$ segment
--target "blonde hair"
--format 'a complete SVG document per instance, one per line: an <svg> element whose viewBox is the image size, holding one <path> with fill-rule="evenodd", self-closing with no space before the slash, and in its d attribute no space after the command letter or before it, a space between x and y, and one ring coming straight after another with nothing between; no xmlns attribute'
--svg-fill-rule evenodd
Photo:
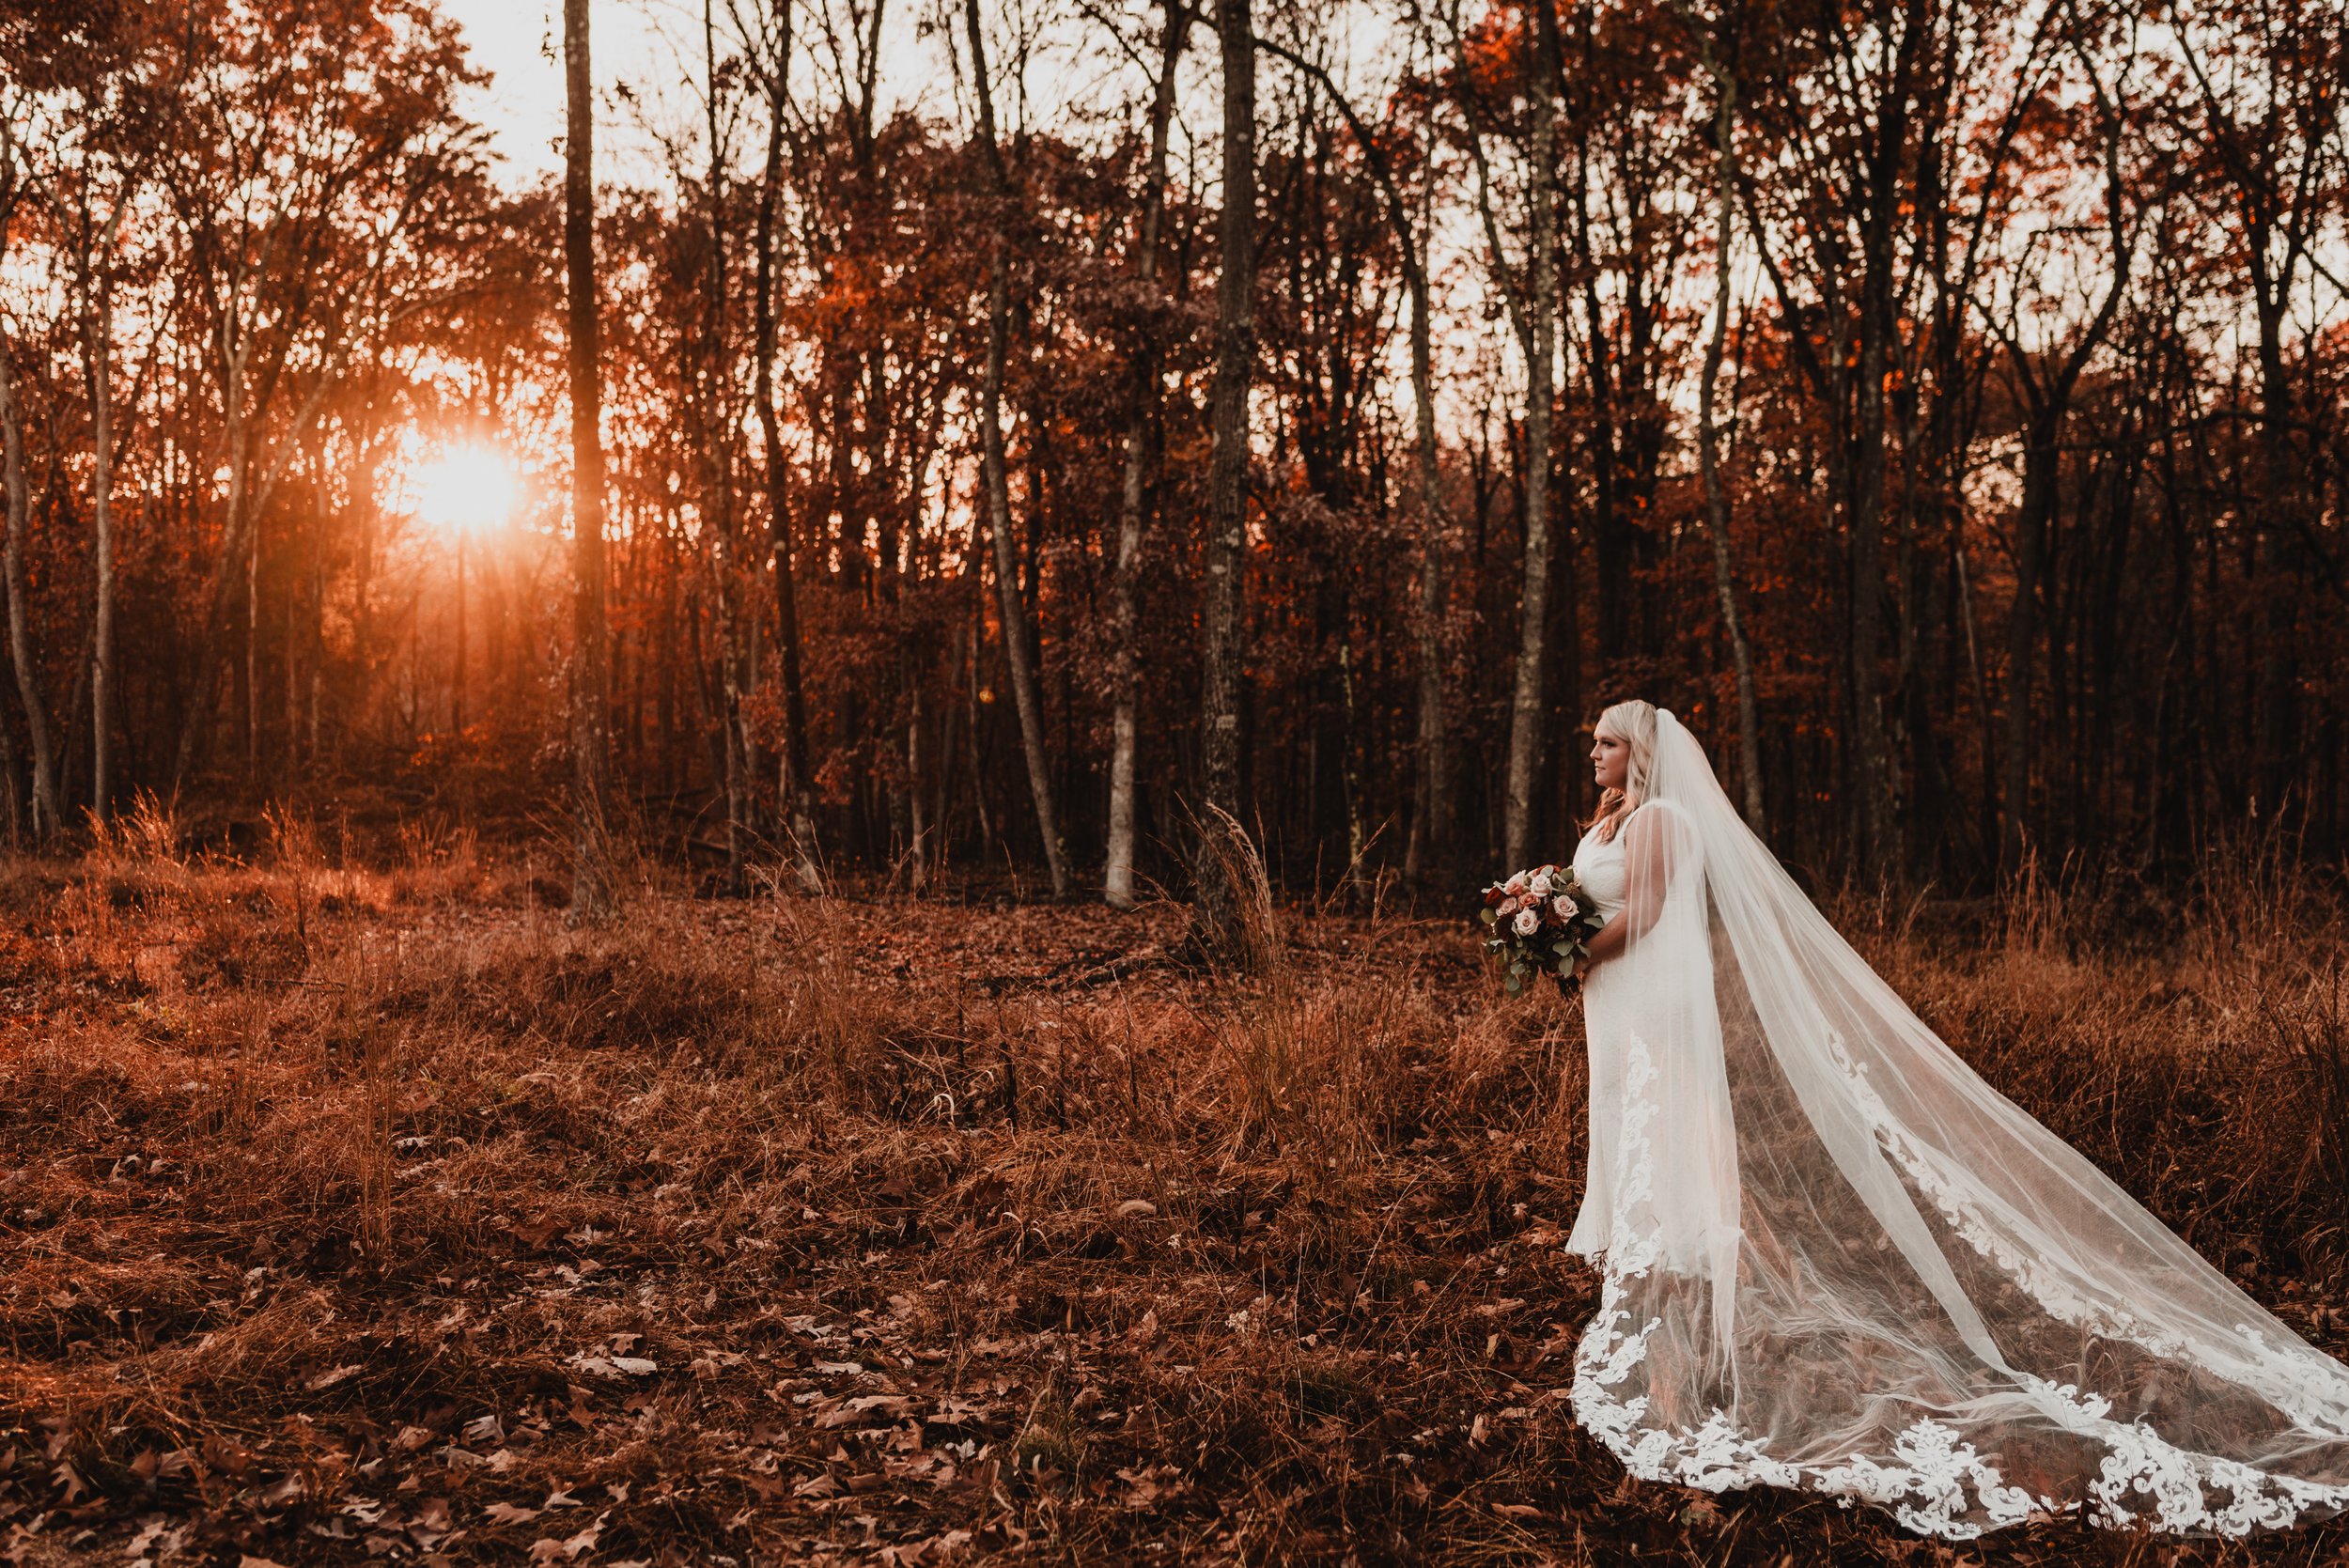
<svg viewBox="0 0 2349 1568"><path fill-rule="evenodd" d="M1657 733L1657 708L1648 702L1637 698L1614 704L1602 711L1593 732L1610 732L1626 744L1629 753L1625 787L1605 790L1590 827L1597 831L1600 843L1610 843L1628 815L1644 800L1654 760Z"/></svg>

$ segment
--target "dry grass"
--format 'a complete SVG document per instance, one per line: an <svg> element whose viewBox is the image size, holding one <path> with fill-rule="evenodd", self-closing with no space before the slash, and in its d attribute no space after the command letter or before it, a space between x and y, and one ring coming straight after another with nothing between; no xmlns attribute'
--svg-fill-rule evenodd
<svg viewBox="0 0 2349 1568"><path fill-rule="evenodd" d="M533 899L534 870L456 835L412 836L389 868L352 867L288 818L262 867L184 862L161 814L146 813L81 862L0 865L7 1157L0 1163L0 1522L19 1560L760 1562L801 1560L1136 1561L2217 1562L2342 1560L2349 1527L2325 1527L2251 1547L2043 1529L1953 1552L1799 1497L1701 1497L1628 1483L1565 1414L1566 1368L1596 1282L1559 1250L1579 1189L1581 1036L1568 1006L1499 1001L1464 924L1288 914L1258 979L1193 976L1153 960L1182 929L1179 909L984 911L913 903L684 900L646 873L610 926L573 931ZM2322 1344L2349 1347L2349 1043L2337 914L2271 864L2235 873L2185 955L2112 956L2085 939L2103 916L2037 884L1979 937L1931 911L1843 910L1875 959L1954 1045Z"/></svg>

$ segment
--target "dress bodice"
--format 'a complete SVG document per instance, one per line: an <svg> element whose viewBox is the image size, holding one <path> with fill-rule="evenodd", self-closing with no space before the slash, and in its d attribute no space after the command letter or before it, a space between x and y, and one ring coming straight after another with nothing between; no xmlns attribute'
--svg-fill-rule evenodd
<svg viewBox="0 0 2349 1568"><path fill-rule="evenodd" d="M1582 835L1570 863L1582 889L1591 896L1603 921L1611 922L1625 908L1627 887L1627 870L1621 824L1610 841L1602 842L1595 828Z"/></svg>

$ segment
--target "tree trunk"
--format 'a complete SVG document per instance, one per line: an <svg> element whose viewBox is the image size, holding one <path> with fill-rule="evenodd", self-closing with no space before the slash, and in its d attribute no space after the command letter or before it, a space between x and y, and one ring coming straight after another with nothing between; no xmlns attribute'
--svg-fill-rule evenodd
<svg viewBox="0 0 2349 1568"><path fill-rule="evenodd" d="M1849 764L1853 798L1854 866L1866 882L1876 885L1900 873L1894 857L1892 776L1880 690L1884 585L1881 550L1887 466L1887 372L1890 341L1896 327L1894 290L1895 221L1906 132L1911 74L1921 25L1913 15L1902 39L1868 163L1860 243L1861 264L1854 378L1855 430L1846 520L1850 603L1848 676L1853 719Z"/></svg>
<svg viewBox="0 0 2349 1568"><path fill-rule="evenodd" d="M1350 644L1341 633L1337 656L1342 721L1339 735L1348 862L1346 876L1347 886L1357 900L1369 900L1374 894L1374 881L1364 864L1369 842L1363 812L1356 702Z"/></svg>
<svg viewBox="0 0 2349 1568"><path fill-rule="evenodd" d="M2261 541L2267 582L2260 597L2260 650L2256 694L2255 812L2271 816L2286 808L2298 767L2299 588L2306 567L2302 525L2306 510L2296 441L2296 400L2281 346L2282 289L2259 302L2262 403L2259 426Z"/></svg>
<svg viewBox="0 0 2349 1568"><path fill-rule="evenodd" d="M1533 125L1528 272L1528 396L1524 477L1524 536L1519 643L1511 707L1504 823L1504 861L1511 868L1527 863L1532 852L1535 794L1546 719L1543 692L1548 646L1549 564L1548 493L1556 322L1555 151L1559 112L1555 85L1559 74L1560 49L1553 0L1537 0L1537 21L1543 57Z"/></svg>
<svg viewBox="0 0 2349 1568"><path fill-rule="evenodd" d="M608 765L603 456L600 442L599 333L594 238L593 116L589 0L565 0L565 56L567 85L565 240L572 459L573 582L573 646L568 691L573 772L571 803L575 820L572 917L592 918L608 910L611 897L605 815Z"/></svg>
<svg viewBox="0 0 2349 1568"><path fill-rule="evenodd" d="M987 772L983 754L984 739L979 697L979 661L984 634L984 597L973 575L969 619L965 629L962 675L967 743L966 757L975 816L982 845L991 841L1003 847L989 812L986 797Z"/></svg>
<svg viewBox="0 0 2349 1568"><path fill-rule="evenodd" d="M908 892L917 897L925 891L926 862L931 827L924 793L925 770L928 765L923 741L925 716L919 671L908 675L910 708L906 740L910 826L907 876Z"/></svg>
<svg viewBox="0 0 2349 1568"><path fill-rule="evenodd" d="M1430 858L1441 859L1450 846L1451 830L1440 626L1443 597L1442 552L1446 533L1433 400L1429 286L1423 264L1412 266L1409 278L1412 311L1410 329L1411 376L1415 406L1416 473L1422 528L1416 655L1418 660L1417 726L1419 763L1415 784L1419 798L1406 856L1405 876L1421 876Z"/></svg>
<svg viewBox="0 0 2349 1568"><path fill-rule="evenodd" d="M1155 340L1159 326L1155 316L1137 330L1132 398L1125 433L1121 506L1112 586L1112 614L1114 641L1112 745L1104 900L1116 908L1133 908L1134 806L1140 678L1135 593L1142 546L1145 438L1159 389ZM1151 144L1136 268L1145 300L1152 297L1165 186L1176 64L1190 23L1190 0L1163 0L1166 19L1159 70L1150 110Z"/></svg>
<svg viewBox="0 0 2349 1568"><path fill-rule="evenodd" d="M227 475L220 559L215 563L209 586L207 616L200 638L188 709L181 716L174 769L174 788L187 782L214 717L215 687L220 646L229 629L229 615L236 599L235 581L245 552L244 533L248 523L249 458L242 381L246 350L239 347L234 321L224 321L219 329L224 465Z"/></svg>
<svg viewBox="0 0 2349 1568"><path fill-rule="evenodd" d="M1009 181L997 140L978 0L966 0L965 15L991 182L989 235L988 332L980 408L983 473L1003 633L1031 789L1054 898L1065 898L1069 893L1069 876L1053 807L1050 761L1046 750L1041 695L1036 677L1026 611L1019 590L1017 551L1010 531L1005 453L1001 423L1003 388L1009 325L1007 236L1004 230L1004 210L1010 199Z"/></svg>
<svg viewBox="0 0 2349 1568"><path fill-rule="evenodd" d="M2004 807L1999 846L2000 871L2010 877L2019 871L2028 839L2032 675L2037 630L2037 603L2046 529L2055 505L2057 478L2056 422L2044 409L2035 409L2026 440L2023 486L2016 520L2015 596L2007 628L2007 705L2001 739L2000 793Z"/></svg>
<svg viewBox="0 0 2349 1568"><path fill-rule="evenodd" d="M785 731L779 782L779 800L785 813L786 846L802 887L819 892L801 629L798 613L788 483L772 373L778 334L775 301L775 211L783 177L783 128L791 53L790 6L783 6L777 61L769 86L770 132L756 220L755 266L756 403L765 454L765 475L770 512L770 549L774 573Z"/></svg>
<svg viewBox="0 0 2349 1568"><path fill-rule="evenodd" d="M454 549L455 629L456 644L453 670L452 730L461 737L466 722L469 636L467 593L467 556L465 533L459 531ZM289 683L292 660L288 660Z"/></svg>
<svg viewBox="0 0 2349 1568"><path fill-rule="evenodd" d="M23 560L28 505L21 417L13 395L13 370L5 335L0 334L0 449L5 455L6 538L4 559L9 646L19 693L25 712L32 754L35 841L47 843L61 831L55 757L46 706L33 653Z"/></svg>
<svg viewBox="0 0 2349 1568"><path fill-rule="evenodd" d="M1847 521L1851 605L1848 667L1854 720L1850 766L1855 796L1856 867L1869 883L1878 882L1892 870L1888 744L1879 693L1879 660L1882 639L1882 507L1886 464L1883 377L1887 359L1882 324L1890 308L1879 314L1878 296L1890 306L1889 253L1871 262L1861 310L1866 318L1858 360L1858 446Z"/></svg>
<svg viewBox="0 0 2349 1568"><path fill-rule="evenodd" d="M94 303L87 318L86 363L91 399L93 457L92 505L95 594L92 671L92 773L90 808L95 822L108 819L112 787L111 724L114 698L115 595L112 489L113 456L111 365L112 301L110 282L102 279L96 285Z"/></svg>
<svg viewBox="0 0 2349 1568"><path fill-rule="evenodd" d="M719 124L721 85L716 71L713 0L704 0L708 154L708 256L704 302L700 403L707 504L704 516L712 532L713 609L718 630L721 669L720 721L723 726L723 779L726 806L726 893L739 897L746 891L750 750L744 717L746 691L743 642L737 604L737 538L730 448L735 427L727 415L726 385L731 361L725 346L724 176Z"/></svg>
<svg viewBox="0 0 2349 1568"><path fill-rule="evenodd" d="M257 661L258 626L258 571L261 539L257 517L247 531L243 570L242 606L243 615L243 654L238 675L238 710L243 719L245 761L249 777L257 775L259 762L258 678Z"/></svg>
<svg viewBox="0 0 2349 1568"><path fill-rule="evenodd" d="M1222 184L1217 344L1210 404L1212 442L1203 613L1203 774L1191 946L1225 955L1240 955L1239 891L1231 880L1225 860L1236 851L1225 836L1238 819L1238 756L1248 468L1251 458L1248 406L1254 349L1252 297L1255 274L1254 55L1250 0L1216 0L1223 93Z"/></svg>

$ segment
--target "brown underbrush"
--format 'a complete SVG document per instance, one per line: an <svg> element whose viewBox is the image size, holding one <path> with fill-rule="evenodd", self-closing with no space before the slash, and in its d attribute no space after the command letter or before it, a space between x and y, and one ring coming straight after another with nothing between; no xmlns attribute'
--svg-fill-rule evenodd
<svg viewBox="0 0 2349 1568"><path fill-rule="evenodd" d="M0 1525L15 1560L139 1562L2231 1562L2349 1560L2349 1525L2246 1545L2032 1528L1957 1549L1798 1496L1700 1494L1630 1483L1567 1415L1568 1366L1596 1281L1561 1248L1580 1190L1582 1042L1570 1003L1501 1001L1464 923L1281 911L1261 976L1194 975L1166 961L1183 914L809 897L692 900L647 869L609 924L568 928L527 859L487 855L466 836L417 837L386 867L336 864L290 819L257 865L188 862L150 813L79 861L0 864ZM2335 910L2269 866L2198 893L2169 950L2117 956L2044 886L1961 919L1853 903L1838 918L1954 1048L2321 1345L2349 1350L2349 949Z"/></svg>

